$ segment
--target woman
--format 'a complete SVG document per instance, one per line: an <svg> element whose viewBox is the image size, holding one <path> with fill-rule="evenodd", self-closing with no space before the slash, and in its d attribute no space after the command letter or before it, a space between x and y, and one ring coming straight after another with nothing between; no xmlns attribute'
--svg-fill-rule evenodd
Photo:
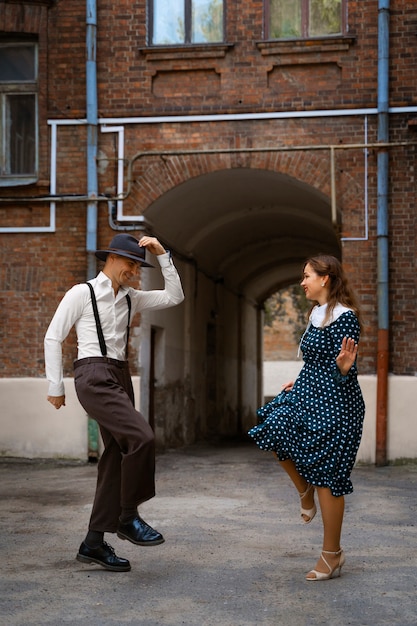
<svg viewBox="0 0 417 626"><path fill-rule="evenodd" d="M296 381L283 385L283 390L274 400L257 411L262 423L250 430L249 434L261 449L274 451L279 462L294 484L300 496L302 521L309 524L316 514L315 492L320 505L324 531L322 552L314 568L305 576L310 582L330 579L335 573L340 575L345 559L340 543L344 509L344 495L353 491L350 475L354 464L361 437L364 414L364 403L357 379L356 360L360 330L360 314L356 300L339 261L334 256L321 255L308 259L304 266L302 286L308 299L318 303L311 311L308 325L300 344L305 363Z"/></svg>

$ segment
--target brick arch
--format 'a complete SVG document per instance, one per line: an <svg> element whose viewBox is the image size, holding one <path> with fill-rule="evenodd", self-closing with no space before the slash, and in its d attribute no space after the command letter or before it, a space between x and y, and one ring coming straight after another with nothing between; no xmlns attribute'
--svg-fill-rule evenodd
<svg viewBox="0 0 417 626"><path fill-rule="evenodd" d="M276 152L233 153L219 153L211 154L207 153L166 155L143 157L134 163L132 169L132 182L130 195L126 201L124 211L127 215L132 214L144 214L149 206L170 190L196 177L218 171L245 167L251 169L258 169L272 171L287 176L315 190L322 196L330 199L331 188L330 173L330 158L328 153L324 151L302 151ZM349 185L345 185L345 190L349 193Z"/></svg>
<svg viewBox="0 0 417 626"><path fill-rule="evenodd" d="M335 229L331 222L331 179L329 150L300 150L300 151L264 152L248 152L236 153L230 152L162 155L158 156L152 154L134 162L132 167L133 181L130 195L124 207L124 215L148 215L149 224L156 226L158 219L154 224L154 207L164 202L166 211L171 193L181 203L182 193L188 194L187 183L192 183L191 189L196 187L199 178L214 174L244 171L276 173L284 183L286 178L293 188L299 187L304 197L302 206L305 210L305 218L309 221L317 203L328 207L328 222L322 226L328 234L334 229L334 244L340 237L362 237L365 231L364 218L363 167L358 167L358 157L349 151L335 152L336 178L337 225ZM197 232L203 237L203 231L199 228Z"/></svg>

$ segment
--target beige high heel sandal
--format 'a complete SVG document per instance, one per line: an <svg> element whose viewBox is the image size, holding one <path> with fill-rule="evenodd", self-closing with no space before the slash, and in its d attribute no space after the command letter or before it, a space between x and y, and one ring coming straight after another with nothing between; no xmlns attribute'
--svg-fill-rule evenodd
<svg viewBox="0 0 417 626"><path fill-rule="evenodd" d="M309 572L306 576L306 580L311 581L318 581L331 579L336 571L338 576L342 575L341 574L341 569L345 562L345 558L344 554L343 549L339 549L341 550L335 552L327 551L323 550L320 557L325 564L329 571L327 573L318 571L314 569ZM331 567L325 557L323 555L325 554L338 555L339 557L338 563L336 564L334 568Z"/></svg>
<svg viewBox="0 0 417 626"><path fill-rule="evenodd" d="M313 506L311 509L304 509L301 505L301 517L304 524L308 524L311 523L317 512L317 508L315 502ZM312 489L314 492L314 487L312 484L308 484L307 488L303 493L299 493L300 500L303 501L302 500ZM304 519L303 515L307 517L309 519Z"/></svg>

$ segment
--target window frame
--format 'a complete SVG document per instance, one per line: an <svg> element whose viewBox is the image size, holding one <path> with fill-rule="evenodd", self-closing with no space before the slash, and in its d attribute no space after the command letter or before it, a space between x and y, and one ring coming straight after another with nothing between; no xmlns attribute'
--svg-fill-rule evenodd
<svg viewBox="0 0 417 626"><path fill-rule="evenodd" d="M154 21L154 0L148 0L148 24L147 43L148 47L176 47L207 46L222 44L226 42L226 0L221 0L223 4L222 37L221 41L211 42L194 42L191 40L192 34L192 4L193 0L182 0L184 4L184 42L162 43L153 43Z"/></svg>
<svg viewBox="0 0 417 626"><path fill-rule="evenodd" d="M346 17L347 7L347 0L341 0L341 33L332 33L317 35L309 35L308 29L309 25L309 8L310 0L301 0L301 35L296 37L286 37L276 38L271 37L270 28L271 30L271 0L264 0L264 29L266 40L283 42L287 41L296 40L301 41L328 38L333 38L346 36L347 32L347 21Z"/></svg>
<svg viewBox="0 0 417 626"><path fill-rule="evenodd" d="M32 47L34 55L34 78L25 80L6 80L0 81L0 187L24 185L30 184L37 181L38 177L39 147L38 76L38 47L37 42L22 38L14 39L0 40L0 47ZM33 171L22 174L9 171L11 154L10 139L10 133L7 127L7 113L9 104L8 98L21 95L24 96L34 96L34 154Z"/></svg>

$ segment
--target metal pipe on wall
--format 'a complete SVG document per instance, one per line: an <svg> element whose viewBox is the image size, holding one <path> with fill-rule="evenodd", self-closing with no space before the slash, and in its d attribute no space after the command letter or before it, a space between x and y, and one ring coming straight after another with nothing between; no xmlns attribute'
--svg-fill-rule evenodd
<svg viewBox="0 0 417 626"><path fill-rule="evenodd" d="M389 153L386 147L381 147L378 152L377 159L377 255L378 277L378 332L377 355L376 444L376 466L387 465L388 390L389 342L389 261L388 238L389 233L388 212L389 162ZM389 0L379 0L378 5L378 141L386 144L389 140L389 12L390 4Z"/></svg>
<svg viewBox="0 0 417 626"><path fill-rule="evenodd" d="M97 248L98 182L97 166L98 134L97 76L96 59L97 27L97 0L86 0L86 80L87 138L87 193L88 197L86 223L87 281L96 275L97 267L95 252ZM98 456L98 425L92 418L88 416L88 460L96 460Z"/></svg>
<svg viewBox="0 0 417 626"><path fill-rule="evenodd" d="M97 207L98 185L97 165L98 121L97 87L96 51L97 29L97 11L96 0L87 0L86 7L86 91L87 127L87 193L88 197L87 212L86 246L88 257L87 279L94 277L96 273L96 262L94 253L97 248Z"/></svg>

